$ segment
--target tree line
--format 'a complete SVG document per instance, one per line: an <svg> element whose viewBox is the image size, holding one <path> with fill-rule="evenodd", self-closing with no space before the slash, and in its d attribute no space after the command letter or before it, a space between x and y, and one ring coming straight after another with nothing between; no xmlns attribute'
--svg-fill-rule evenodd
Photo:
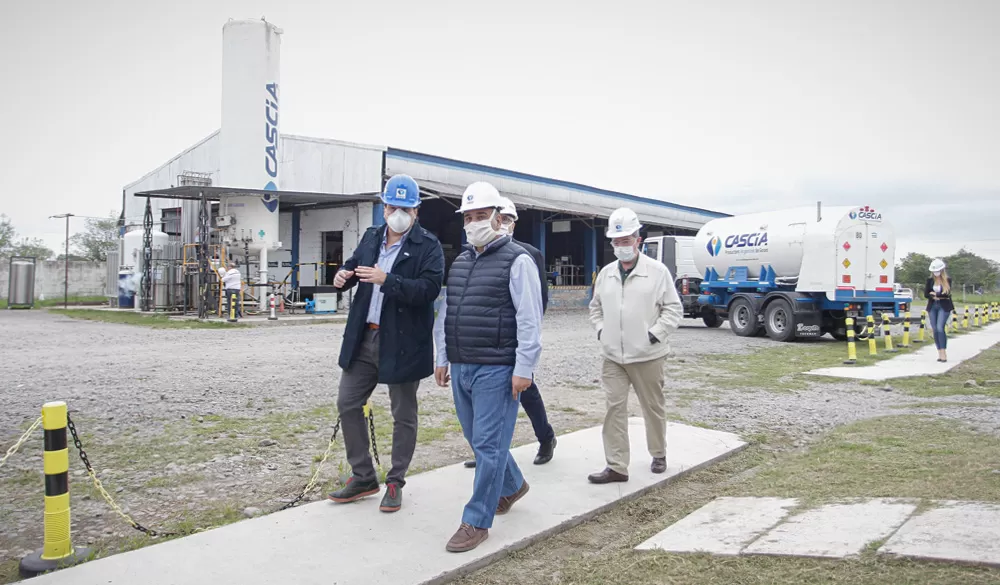
<svg viewBox="0 0 1000 585"><path fill-rule="evenodd" d="M116 249L118 240L118 213L113 211L107 217L98 219L90 218L85 219L84 230L70 236L70 249L69 260L93 261L100 262L106 261L108 252ZM20 237L9 217L0 213L0 259L6 260L13 256L24 256L33 257L40 261L54 259L65 260L65 253L57 253L45 245L44 241L38 238Z"/></svg>
<svg viewBox="0 0 1000 585"><path fill-rule="evenodd" d="M980 256L963 248L956 253L942 258L947 266L947 271L955 288L964 286L971 292L981 289L985 291L996 291L1000 285L1000 263ZM913 286L922 286L930 275L929 268L933 258L919 253L910 253L900 260L896 267L895 278L896 282L903 283Z"/></svg>

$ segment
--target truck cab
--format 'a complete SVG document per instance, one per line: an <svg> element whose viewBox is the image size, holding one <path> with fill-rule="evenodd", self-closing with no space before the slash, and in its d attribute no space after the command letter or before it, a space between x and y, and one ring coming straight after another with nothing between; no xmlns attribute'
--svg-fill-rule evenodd
<svg viewBox="0 0 1000 585"><path fill-rule="evenodd" d="M695 237L691 236L655 236L644 239L642 252L649 257L660 262L666 266L674 278L675 286L683 306L683 311L686 318L702 319L706 326L713 328L721 326L723 319L714 308L700 305L698 301L700 285L703 277L695 264L693 249Z"/></svg>

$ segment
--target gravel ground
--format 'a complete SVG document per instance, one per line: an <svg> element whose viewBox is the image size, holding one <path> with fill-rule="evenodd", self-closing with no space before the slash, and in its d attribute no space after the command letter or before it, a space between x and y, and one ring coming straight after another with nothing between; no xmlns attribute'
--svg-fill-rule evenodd
<svg viewBox="0 0 1000 585"><path fill-rule="evenodd" d="M327 442L334 419L332 408L340 373L336 362L343 328L338 324L232 329L153 329L76 320L41 311L1 311L0 316L0 453L39 415L42 402L66 399L84 437L85 446L106 486L141 523L174 526L183 521L198 526L272 509L301 489ZM985 431L1000 434L1000 401L978 397L949 398L947 404L912 409L921 400L882 388L850 383L809 383L805 390L773 392L766 388L724 388L713 385L714 357L778 347L766 338L739 338L723 327L714 331L687 320L671 341L674 355L667 365L669 413L678 419L747 436L760 433L783 437L797 447L829 428L867 417L905 412L925 412L968 421ZM583 312L554 312L546 316L542 364L536 376L557 434L599 424L603 417L603 396L599 386L598 343ZM41 545L41 436L39 432L0 472L0 564ZM420 387L422 434L410 473L460 461L470 454L454 418L449 390L437 388L429 378ZM74 529L77 541L120 550L132 534L90 487L75 454L72 460ZM319 485L326 491L347 477L339 441ZM382 448L390 440L387 396L383 387L373 396ZM515 440L518 444L534 441L529 423L521 422ZM633 396L631 410L640 415Z"/></svg>

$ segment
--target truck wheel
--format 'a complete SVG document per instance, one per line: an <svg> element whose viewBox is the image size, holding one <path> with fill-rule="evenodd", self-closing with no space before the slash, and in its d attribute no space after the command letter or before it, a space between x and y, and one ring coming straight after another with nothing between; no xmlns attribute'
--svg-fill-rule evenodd
<svg viewBox="0 0 1000 585"><path fill-rule="evenodd" d="M783 299L776 299L769 304L765 311L765 316L764 325L768 335L771 339L783 342L790 341L795 338L795 322L790 303Z"/></svg>
<svg viewBox="0 0 1000 585"><path fill-rule="evenodd" d="M751 337L757 334L760 329L756 313L750 301L744 298L738 298L730 305L729 316L730 328L738 335L744 337Z"/></svg>
<svg viewBox="0 0 1000 585"><path fill-rule="evenodd" d="M702 311L701 317L706 327L711 328L717 328L721 326L723 320L714 309L707 308Z"/></svg>

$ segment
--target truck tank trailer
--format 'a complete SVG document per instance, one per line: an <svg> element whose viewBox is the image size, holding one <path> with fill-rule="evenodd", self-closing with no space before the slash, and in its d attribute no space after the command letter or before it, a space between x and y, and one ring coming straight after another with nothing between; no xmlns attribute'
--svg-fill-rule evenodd
<svg viewBox="0 0 1000 585"><path fill-rule="evenodd" d="M898 317L912 303L912 295L897 295L894 279L895 236L891 226L881 213L868 205L830 208L808 207L715 219L705 224L694 238L694 262L702 275L698 303L728 319L731 328L737 335L748 337L764 333L777 341L790 341L800 338L816 338L828 333L838 339L846 338L845 317L854 317L859 331L864 327L867 315L873 315L879 324L882 313Z"/></svg>

